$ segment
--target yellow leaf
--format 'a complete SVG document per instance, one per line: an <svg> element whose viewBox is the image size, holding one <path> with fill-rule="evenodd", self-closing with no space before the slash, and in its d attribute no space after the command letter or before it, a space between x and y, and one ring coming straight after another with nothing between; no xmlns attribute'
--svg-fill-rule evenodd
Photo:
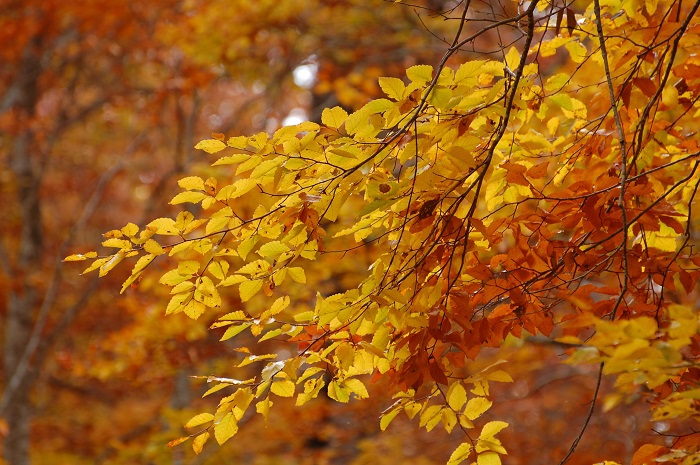
<svg viewBox="0 0 700 465"><path fill-rule="evenodd" d="M429 65L415 65L407 69L406 72L407 77L413 82L420 86L427 84L428 82L432 80L433 68Z"/></svg>
<svg viewBox="0 0 700 465"><path fill-rule="evenodd" d="M257 253L262 257L274 256L286 252L290 250L289 246L279 241L274 241L267 243L260 247Z"/></svg>
<svg viewBox="0 0 700 465"><path fill-rule="evenodd" d="M179 230L175 226L175 221L170 218L159 218L154 220L147 225L147 228L152 228L156 229L156 233L162 235L179 235Z"/></svg>
<svg viewBox="0 0 700 465"><path fill-rule="evenodd" d="M195 190L204 191L205 189L204 181L200 177L196 176L192 176L184 178L177 181L178 185L182 188L188 190Z"/></svg>
<svg viewBox="0 0 700 465"><path fill-rule="evenodd" d="M237 248L237 252L242 259L245 260L248 254L253 248L259 239L259 236L255 235L248 238L242 241Z"/></svg>
<svg viewBox="0 0 700 465"><path fill-rule="evenodd" d="M237 424L232 412L229 412L216 424L214 426L215 437L220 446L222 444L225 442L236 434L238 430Z"/></svg>
<svg viewBox="0 0 700 465"><path fill-rule="evenodd" d="M266 427L268 424L268 417L270 408L273 404L269 397L267 397L256 404L256 411L264 417Z"/></svg>
<svg viewBox="0 0 700 465"><path fill-rule="evenodd" d="M247 281L249 279L246 277L241 275L233 274L232 274L219 283L219 286L229 286Z"/></svg>
<svg viewBox="0 0 700 465"><path fill-rule="evenodd" d="M255 279L241 283L239 289L240 297L242 302L245 302L249 300L261 289L263 284L263 280L259 279Z"/></svg>
<svg viewBox="0 0 700 465"><path fill-rule="evenodd" d="M193 447L193 451L198 455L200 454L202 450L204 445L210 436L210 434L207 430L199 435L194 439L192 447Z"/></svg>
<svg viewBox="0 0 700 465"><path fill-rule="evenodd" d="M441 411L444 407L440 405L431 405L422 412L420 416L419 426L421 427L426 426L427 428L429 424L435 422L435 423L439 422L440 418Z"/></svg>
<svg viewBox="0 0 700 465"><path fill-rule="evenodd" d="M350 396L347 390L336 380L332 380L328 386L328 394L330 398L339 402L345 403L349 402Z"/></svg>
<svg viewBox="0 0 700 465"><path fill-rule="evenodd" d="M182 274L177 270L171 270L162 275L159 281L160 284L170 286L174 286L186 281L192 277L191 273Z"/></svg>
<svg viewBox="0 0 700 465"><path fill-rule="evenodd" d="M170 448L174 447L186 441L191 437L187 436L184 436L186 437L181 437L168 442L166 446Z"/></svg>
<svg viewBox="0 0 700 465"><path fill-rule="evenodd" d="M228 224L231 219L231 216L215 216L214 215L210 218L205 231L205 234L211 234L216 233L222 231L228 227Z"/></svg>
<svg viewBox="0 0 700 465"><path fill-rule="evenodd" d="M479 379L474 382L474 387L469 391L478 396L489 396L489 388L488 381L484 379Z"/></svg>
<svg viewBox="0 0 700 465"><path fill-rule="evenodd" d="M267 320L268 318L278 314L286 308L290 304L291 300L289 296L284 296L275 300L270 309L266 311L261 315L260 320L263 322Z"/></svg>
<svg viewBox="0 0 700 465"><path fill-rule="evenodd" d="M194 320L198 319L206 310L206 306L202 302L192 299L184 306L183 311L187 316Z"/></svg>
<svg viewBox="0 0 700 465"><path fill-rule="evenodd" d="M238 136L234 137L230 137L227 142L227 146L235 148L240 149L246 149L248 145L248 138L245 136Z"/></svg>
<svg viewBox="0 0 700 465"><path fill-rule="evenodd" d="M265 176L269 176L273 175L275 171L287 158L283 156L279 156L274 159L270 160L266 160L257 165L251 173L250 172L249 178L252 180L259 179Z"/></svg>
<svg viewBox="0 0 700 465"><path fill-rule="evenodd" d="M503 421L492 421L485 424L480 435L479 439L483 440L487 440L491 439L499 432L503 429L508 426L508 423Z"/></svg>
<svg viewBox="0 0 700 465"><path fill-rule="evenodd" d="M344 383L347 388L350 392L355 394L360 399L368 398L369 396L368 392L365 386L360 380L355 378L346 379Z"/></svg>
<svg viewBox="0 0 700 465"><path fill-rule="evenodd" d="M195 149L203 150L206 152L211 154L216 153L226 148L226 144L220 140L214 139L208 139L199 142L195 147Z"/></svg>
<svg viewBox="0 0 700 465"><path fill-rule="evenodd" d="M125 249L131 249L131 243L129 240L113 238L110 238L102 242L103 247L107 247Z"/></svg>
<svg viewBox="0 0 700 465"><path fill-rule="evenodd" d="M207 276L203 276L197 280L195 293L194 294L194 299L209 307L215 308L220 306L222 301L218 292L211 279Z"/></svg>
<svg viewBox="0 0 700 465"><path fill-rule="evenodd" d="M552 92L554 93L560 91L568 82L572 77L570 74L564 73L560 73L552 76L548 78L545 84L544 89L548 92Z"/></svg>
<svg viewBox="0 0 700 465"><path fill-rule="evenodd" d="M403 304L407 304L409 301L409 299L396 289L385 289L381 294L382 297L386 297L396 302Z"/></svg>
<svg viewBox="0 0 700 465"><path fill-rule="evenodd" d="M105 263L100 266L99 271L99 276L102 277L104 276L111 270L121 262L125 258L125 254L122 250L110 257Z"/></svg>
<svg viewBox="0 0 700 465"><path fill-rule="evenodd" d="M413 419L416 415L421 410L421 406L419 403L415 402L409 402L404 408L404 410L409 418L409 419Z"/></svg>
<svg viewBox="0 0 700 465"><path fill-rule="evenodd" d="M192 299L193 292L183 292L185 293L180 293L173 296L167 305L165 314L168 315L175 313L178 313L184 310L184 306Z"/></svg>
<svg viewBox="0 0 700 465"><path fill-rule="evenodd" d="M189 428L207 423L214 420L214 415L207 413L201 413L194 416L186 423L185 428Z"/></svg>
<svg viewBox="0 0 700 465"><path fill-rule="evenodd" d="M506 64L510 70L514 73L518 69L521 59L521 55L515 47L511 47L506 55L505 60Z"/></svg>
<svg viewBox="0 0 700 465"><path fill-rule="evenodd" d="M235 173L237 176L245 172L253 169L262 162L262 157L258 155L254 155L256 156L251 156L248 160L238 166Z"/></svg>
<svg viewBox="0 0 700 465"><path fill-rule="evenodd" d="M576 63L581 63L587 58L588 52L585 46L581 42L577 41L573 41L566 43L565 48L569 51L572 61Z"/></svg>
<svg viewBox="0 0 700 465"><path fill-rule="evenodd" d="M128 223L128 224L124 226L121 230L127 237L133 237L137 234L139 229L138 226L133 223Z"/></svg>
<svg viewBox="0 0 700 465"><path fill-rule="evenodd" d="M447 394L448 406L455 411L459 411L463 407L467 400L467 396L465 388L459 383L455 383L450 386Z"/></svg>
<svg viewBox="0 0 700 465"><path fill-rule="evenodd" d="M202 398L219 391L227 387L231 386L231 384L227 383L219 383L206 391L202 396Z"/></svg>
<svg viewBox="0 0 700 465"><path fill-rule="evenodd" d="M67 257L63 259L63 262L78 261L83 261L89 259L96 258L98 253L94 252L88 252L84 254L74 254Z"/></svg>
<svg viewBox="0 0 700 465"><path fill-rule="evenodd" d="M380 87L385 94L390 98L398 101L403 99L404 97L405 86L402 80L392 77L379 77L378 82Z"/></svg>
<svg viewBox="0 0 700 465"><path fill-rule="evenodd" d="M502 382L507 382L512 383L513 381L512 377L506 372L502 370L498 370L493 372L486 375L485 378L491 381Z"/></svg>
<svg viewBox="0 0 700 465"><path fill-rule="evenodd" d="M473 420L479 417L491 407L492 403L491 401L483 397L476 397L469 400L465 409L465 414L469 420Z"/></svg>
<svg viewBox="0 0 700 465"><path fill-rule="evenodd" d="M249 159L251 155L241 154L240 153L229 156L222 157L212 164L212 166L224 165L233 164L237 164L245 161Z"/></svg>
<svg viewBox="0 0 700 465"><path fill-rule="evenodd" d="M195 260L185 260L178 263L177 269L172 271L184 276L190 277L199 271L200 267L200 263Z"/></svg>
<svg viewBox="0 0 700 465"><path fill-rule="evenodd" d="M124 236L122 232L119 230L111 230L103 234L103 237L108 238L121 238Z"/></svg>
<svg viewBox="0 0 700 465"><path fill-rule="evenodd" d="M306 283L306 278L305 273L303 268L299 267L289 267L291 268L287 268L287 275L289 276L295 281L299 283L304 284Z"/></svg>
<svg viewBox="0 0 700 465"><path fill-rule="evenodd" d="M144 269L155 259L155 255L149 254L141 257L139 259L132 270L131 275L125 281L122 286L120 293L122 293L133 283L140 277Z"/></svg>
<svg viewBox="0 0 700 465"><path fill-rule="evenodd" d="M206 193L194 191L185 191L187 192L182 192L176 195L169 203L173 205L184 203L198 203L207 197Z"/></svg>
<svg viewBox="0 0 700 465"><path fill-rule="evenodd" d="M490 452L485 452L478 455L477 460L477 465L501 465L501 460L499 455L495 452L488 451Z"/></svg>
<svg viewBox="0 0 700 465"><path fill-rule="evenodd" d="M335 107L331 109L327 108L323 110L321 118L323 124L331 128L337 129L343 124L348 117L348 113L343 109L339 107Z"/></svg>
<svg viewBox="0 0 700 465"><path fill-rule="evenodd" d="M253 276L268 272L270 268L270 264L265 260L257 260L247 264L235 271L235 273L240 274L245 274Z"/></svg>
<svg viewBox="0 0 700 465"><path fill-rule="evenodd" d="M150 254L156 255L161 255L165 253L165 252L161 246L155 240L151 239L148 239L143 246L144 250Z"/></svg>
<svg viewBox="0 0 700 465"><path fill-rule="evenodd" d="M394 418L401 412L401 408L397 408L387 413L382 415L380 419L380 428L382 431L386 430L386 429Z"/></svg>
<svg viewBox="0 0 700 465"><path fill-rule="evenodd" d="M292 397L295 391L295 387L294 383L290 380L284 379L286 380L281 380L273 382L270 389L275 394L281 397Z"/></svg>
<svg viewBox="0 0 700 465"><path fill-rule="evenodd" d="M240 310L229 313L228 313L218 319L221 321L223 320L228 321L242 321L248 319L247 315L243 311Z"/></svg>
<svg viewBox="0 0 700 465"><path fill-rule="evenodd" d="M457 417L454 411L450 409L446 408L442 410L441 417L441 421L445 429L448 434L453 430L457 423Z"/></svg>
<svg viewBox="0 0 700 465"><path fill-rule="evenodd" d="M224 333L220 340L220 341L224 341L229 339L237 335L253 324L249 322L248 323L244 323L240 325L230 326Z"/></svg>
<svg viewBox="0 0 700 465"><path fill-rule="evenodd" d="M457 448L451 455L448 461L447 465L458 465L469 457L472 451L472 447L471 443L466 442L461 444Z"/></svg>

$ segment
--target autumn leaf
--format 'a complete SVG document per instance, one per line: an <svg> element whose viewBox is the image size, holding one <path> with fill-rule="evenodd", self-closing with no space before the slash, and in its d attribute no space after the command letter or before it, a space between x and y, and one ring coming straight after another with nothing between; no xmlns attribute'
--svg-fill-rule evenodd
<svg viewBox="0 0 700 465"><path fill-rule="evenodd" d="M202 150L206 151L206 152L211 154L216 153L226 148L226 144L220 140L216 139L207 139L209 140L204 140L195 145L195 149Z"/></svg>

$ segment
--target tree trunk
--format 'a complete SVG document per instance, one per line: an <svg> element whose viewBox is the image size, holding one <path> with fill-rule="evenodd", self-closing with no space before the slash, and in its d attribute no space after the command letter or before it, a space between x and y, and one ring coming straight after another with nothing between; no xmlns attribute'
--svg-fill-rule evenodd
<svg viewBox="0 0 700 465"><path fill-rule="evenodd" d="M33 132L27 128L16 136L11 150L9 164L14 176L21 224L16 253L12 259L13 284L7 296L7 312L5 324L4 369L6 384L7 405L5 413L8 429L4 447L4 458L9 465L29 465L31 403L31 391L36 372L31 366L21 367L20 363L29 343L38 301L38 291L29 275L40 266L42 251L42 226L39 194L40 176L34 168L30 154L36 141ZM23 65L18 75L17 96L13 105L17 116L28 123L34 115L37 98L37 82L40 66L37 47L30 46L26 51ZM14 377L17 381L12 387L8 384Z"/></svg>

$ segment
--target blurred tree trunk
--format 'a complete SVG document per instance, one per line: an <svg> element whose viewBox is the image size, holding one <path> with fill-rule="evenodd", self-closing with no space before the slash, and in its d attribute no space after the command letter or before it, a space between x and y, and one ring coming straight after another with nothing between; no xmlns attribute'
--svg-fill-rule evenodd
<svg viewBox="0 0 700 465"><path fill-rule="evenodd" d="M16 185L21 225L19 233L17 254L10 262L13 283L7 296L7 313L5 325L4 371L7 384L5 417L8 425L8 432L5 442L5 460L12 465L25 465L29 463L30 421L32 407L30 393L35 378L32 370L21 367L22 358L31 338L34 314L38 301L38 291L30 278L32 271L40 266L42 246L42 226L39 194L40 172L33 166L31 153L36 140L28 122L33 118L37 101L37 83L40 73L39 40L35 38L25 50L24 59L11 96L15 102L3 102L12 108L18 120L28 125L15 139L11 149L9 163Z"/></svg>

